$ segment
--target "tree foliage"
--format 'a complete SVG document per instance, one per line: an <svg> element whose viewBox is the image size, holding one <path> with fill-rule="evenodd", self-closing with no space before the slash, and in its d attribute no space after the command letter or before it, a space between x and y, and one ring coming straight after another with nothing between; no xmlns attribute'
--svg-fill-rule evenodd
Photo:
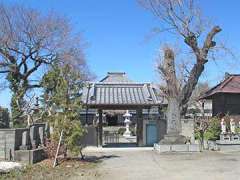
<svg viewBox="0 0 240 180"><path fill-rule="evenodd" d="M218 140L221 132L221 122L219 118L215 117L213 118L211 118L209 122L209 125L205 133L204 138L207 140Z"/></svg>
<svg viewBox="0 0 240 180"><path fill-rule="evenodd" d="M82 50L82 45L79 34L74 34L69 20L54 13L48 13L44 14L34 9L25 7L18 5L9 5L0 4L0 74L4 75L5 79L8 81L9 87L12 93L11 107L12 115L15 124L23 123L19 120L23 113L23 109L25 102L24 98L27 92L40 87L39 83L44 73L45 68L56 62L60 62L64 63L67 62L72 64L77 68L84 69L81 67L85 66L85 62Z"/></svg>
<svg viewBox="0 0 240 180"><path fill-rule="evenodd" d="M9 120L10 122L9 116L8 109L0 107L0 128L9 128Z"/></svg>

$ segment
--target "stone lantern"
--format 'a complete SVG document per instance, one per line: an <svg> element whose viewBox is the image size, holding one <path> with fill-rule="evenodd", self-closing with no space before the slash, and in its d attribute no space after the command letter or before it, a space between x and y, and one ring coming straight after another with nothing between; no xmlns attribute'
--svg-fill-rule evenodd
<svg viewBox="0 0 240 180"><path fill-rule="evenodd" d="M129 113L128 109L125 114L122 116L126 119L124 121L126 130L125 131L123 135L125 137L131 137L131 133L129 129L129 127L131 123L130 117L133 116Z"/></svg>

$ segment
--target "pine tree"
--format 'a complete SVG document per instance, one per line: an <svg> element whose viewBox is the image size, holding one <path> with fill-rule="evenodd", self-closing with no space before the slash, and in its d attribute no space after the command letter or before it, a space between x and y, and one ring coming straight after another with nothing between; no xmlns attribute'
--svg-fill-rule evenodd
<svg viewBox="0 0 240 180"><path fill-rule="evenodd" d="M71 152L75 154L79 154L81 150L80 143L80 139L83 135L85 131L81 124L80 119L80 112L81 108L80 93L83 86L83 82L80 73L76 71L69 65L65 65L61 66L59 65L55 65L49 72L45 74L42 81L42 85L44 90L43 99L43 104L51 109L46 118L50 124L53 128L52 140L57 141L59 138L61 131L63 130L64 143Z"/></svg>

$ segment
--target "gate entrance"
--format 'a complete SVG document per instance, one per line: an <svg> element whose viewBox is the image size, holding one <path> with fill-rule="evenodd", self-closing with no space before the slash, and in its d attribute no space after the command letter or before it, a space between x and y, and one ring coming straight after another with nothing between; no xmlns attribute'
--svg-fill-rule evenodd
<svg viewBox="0 0 240 180"><path fill-rule="evenodd" d="M117 126L118 124L118 118L117 114L114 115L108 114L106 116L106 121L108 126Z"/></svg>
<svg viewBox="0 0 240 180"><path fill-rule="evenodd" d="M97 109L98 111L97 121L98 139L98 145L101 146L110 144L119 146L122 144L128 145L128 144L140 146L145 146L143 130L146 127L143 127L143 109L148 110L153 107L160 107L162 104L162 98L159 98L158 94L154 88L151 83L136 83L128 79L125 73L119 72L115 72L113 73L108 73L106 77L101 80L100 82L88 84L83 91L82 102L85 104L86 110L91 109ZM105 130L105 122L109 125L115 127L118 123L118 116L106 116L106 119L103 120L103 110L135 110L135 136L131 137L127 136L124 137L122 134L124 130L115 129L111 130ZM159 112L160 108L157 109L157 114L161 113ZM154 140L149 139L149 144ZM150 134L149 138L153 137ZM149 127L150 129L155 127Z"/></svg>
<svg viewBox="0 0 240 180"><path fill-rule="evenodd" d="M151 146L155 143L157 143L157 129L156 124L147 124L146 127L146 144L147 146Z"/></svg>

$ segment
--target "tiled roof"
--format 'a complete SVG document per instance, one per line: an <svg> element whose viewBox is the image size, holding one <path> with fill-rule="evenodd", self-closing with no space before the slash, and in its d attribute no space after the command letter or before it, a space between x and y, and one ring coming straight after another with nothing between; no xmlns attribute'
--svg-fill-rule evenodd
<svg viewBox="0 0 240 180"><path fill-rule="evenodd" d="M240 94L240 75L236 74L229 74L222 82L218 84L214 87L212 88L204 94L200 99L209 98L213 95L217 93L229 93Z"/></svg>
<svg viewBox="0 0 240 180"><path fill-rule="evenodd" d="M157 90L149 83L134 83L131 81L127 81L125 73L111 73L113 74L108 74L108 76L98 83L91 83L84 89L82 99L83 103L89 106L115 106L113 105L122 106L146 106L159 105L162 103L162 99L158 95ZM115 81L120 78L119 82Z"/></svg>

